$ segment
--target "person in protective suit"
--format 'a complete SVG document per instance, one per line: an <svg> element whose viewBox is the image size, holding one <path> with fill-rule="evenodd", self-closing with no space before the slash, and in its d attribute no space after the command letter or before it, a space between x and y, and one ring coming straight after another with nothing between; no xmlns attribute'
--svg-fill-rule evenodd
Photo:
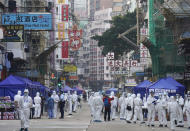
<svg viewBox="0 0 190 131"><path fill-rule="evenodd" d="M125 120L125 92L123 92L121 98L120 96L119 101L118 104L119 102L120 112L120 120Z"/></svg>
<svg viewBox="0 0 190 131"><path fill-rule="evenodd" d="M177 116L178 116L177 123L177 127L184 127L183 113L184 100L183 97L178 94L176 94L176 101L177 101L179 106L178 107L178 112L179 112Z"/></svg>
<svg viewBox="0 0 190 131"><path fill-rule="evenodd" d="M28 89L25 89L24 92L24 96L21 97L20 101L19 105L20 103L21 110L20 114L21 118L21 127L20 131L28 131L29 125L30 108L32 108L33 102L31 97L27 95L29 94L29 93Z"/></svg>
<svg viewBox="0 0 190 131"><path fill-rule="evenodd" d="M36 118L40 118L41 114L41 99L40 94L38 91L36 94L36 97L34 97L34 102L35 106L33 107L35 107L35 111L34 116Z"/></svg>
<svg viewBox="0 0 190 131"><path fill-rule="evenodd" d="M73 108L73 112L76 112L77 111L78 103L78 99L77 92L75 91L72 97L73 99L73 105L74 103Z"/></svg>
<svg viewBox="0 0 190 131"><path fill-rule="evenodd" d="M69 115L72 115L72 109L73 103L73 99L71 94L69 90L68 93L67 97L68 105L68 109Z"/></svg>
<svg viewBox="0 0 190 131"><path fill-rule="evenodd" d="M115 120L116 118L116 112L118 101L118 99L115 95L113 91L112 90L110 98L113 98L114 96L114 100L112 101L111 102L111 116L112 120Z"/></svg>
<svg viewBox="0 0 190 131"><path fill-rule="evenodd" d="M135 124L137 120L137 117L139 121L140 119L141 124L144 123L143 120L142 107L143 103L141 97L140 93L139 95L138 93L137 96L134 100L134 119L133 120Z"/></svg>
<svg viewBox="0 0 190 131"><path fill-rule="evenodd" d="M131 121L133 113L133 109L134 103L133 102L133 98L129 92L127 95L127 97L125 101L126 117L126 119L127 123L131 123Z"/></svg>
<svg viewBox="0 0 190 131"><path fill-rule="evenodd" d="M93 118L94 122L101 122L101 111L103 106L103 102L98 92L96 92L94 97L93 100L92 107L93 105L94 111Z"/></svg>
<svg viewBox="0 0 190 131"><path fill-rule="evenodd" d="M21 91L20 90L16 93L18 94L14 96L15 112L15 117L16 119L20 119L20 114L21 106L20 108L19 104L21 97Z"/></svg>
<svg viewBox="0 0 190 131"><path fill-rule="evenodd" d="M154 93L152 92L150 92L150 94L147 99L147 103L148 113L148 119L147 126L150 126L151 123L151 126L154 126L155 117L155 113L156 99L154 97Z"/></svg>
<svg viewBox="0 0 190 131"><path fill-rule="evenodd" d="M160 123L159 127L163 127L163 126L167 127L166 111L167 107L167 101L164 96L165 95L159 94L159 100L158 98L156 108L158 112L158 116L159 122Z"/></svg>
<svg viewBox="0 0 190 131"><path fill-rule="evenodd" d="M51 97L54 99L54 110L52 111L54 111L53 115L54 113L54 118L57 118L57 110L59 101L59 97L54 90L53 93Z"/></svg>
<svg viewBox="0 0 190 131"><path fill-rule="evenodd" d="M93 112L94 113L92 104L94 96L94 93L92 93L89 98L88 103L90 107L91 115L92 116L93 116Z"/></svg>
<svg viewBox="0 0 190 131"><path fill-rule="evenodd" d="M186 114L187 117L188 129L190 129L190 95L187 95L187 101L186 99L185 104L183 109L183 113Z"/></svg>
<svg viewBox="0 0 190 131"><path fill-rule="evenodd" d="M168 112L170 116L171 130L174 131L175 129L175 121L177 121L178 107L179 106L177 102L174 97L175 96L171 96L170 98L170 102L168 104Z"/></svg>

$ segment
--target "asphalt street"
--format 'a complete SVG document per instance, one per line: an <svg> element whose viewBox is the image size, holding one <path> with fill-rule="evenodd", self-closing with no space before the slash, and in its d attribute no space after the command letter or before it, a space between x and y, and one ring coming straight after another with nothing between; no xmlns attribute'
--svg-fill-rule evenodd
<svg viewBox="0 0 190 131"><path fill-rule="evenodd" d="M156 126L152 128L153 127L147 127L145 123L141 125L137 123L138 124L128 124L124 121L119 120L119 118L114 121L106 122L102 122L96 123L98 122L92 122L88 105L85 103L83 103L83 107L78 112L73 114L72 116L69 116L67 112L65 114L65 119L47 119L47 116L45 116L41 119L34 119L30 120L30 126L29 131L170 131L169 125L170 126L169 121L168 124L168 128L159 128L158 126L158 122L156 122ZM18 120L6 120L8 121L1 120L0 123L0 131L19 131L20 125L20 121ZM185 121L185 128L176 128L176 131L188 131L187 127L187 123Z"/></svg>

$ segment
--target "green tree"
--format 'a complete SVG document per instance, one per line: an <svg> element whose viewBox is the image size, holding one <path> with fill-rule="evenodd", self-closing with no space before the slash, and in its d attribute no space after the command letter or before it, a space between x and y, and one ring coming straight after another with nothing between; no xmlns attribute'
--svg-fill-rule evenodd
<svg viewBox="0 0 190 131"><path fill-rule="evenodd" d="M111 25L111 28L106 31L100 36L96 35L91 38L97 41L98 41L98 46L103 47L103 49L102 54L105 55L109 52L114 52L115 54L115 58L117 59L121 54L121 56L125 53L129 52L129 51L133 50L133 48L130 43L119 38L118 37L119 34L121 34L132 27L136 25L136 10L135 12L129 13L123 16L119 16L113 17L113 19L114 20L110 21ZM137 34L136 30L132 30L127 36L127 38L128 38L135 43L136 43L137 39L136 34L137 36Z"/></svg>

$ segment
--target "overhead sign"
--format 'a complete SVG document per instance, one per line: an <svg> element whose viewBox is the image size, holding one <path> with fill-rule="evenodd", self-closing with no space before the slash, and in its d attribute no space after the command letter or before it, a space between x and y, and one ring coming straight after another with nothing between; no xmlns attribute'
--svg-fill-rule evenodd
<svg viewBox="0 0 190 131"><path fill-rule="evenodd" d="M17 13L18 14L15 13L11 14L2 14L2 24L5 25L24 25L24 30L52 30L52 15L49 13L45 13L41 14L43 13L37 14L38 13L33 14L31 13L27 14Z"/></svg>
<svg viewBox="0 0 190 131"><path fill-rule="evenodd" d="M74 25L72 30L69 30L68 32L70 41L70 45L69 43L71 49L73 50L77 50L81 47L82 41L81 43L82 34L82 30L80 29L79 31L77 25Z"/></svg>
<svg viewBox="0 0 190 131"><path fill-rule="evenodd" d="M64 67L64 71L67 72L76 72L77 71L77 67L73 65L65 65Z"/></svg>
<svg viewBox="0 0 190 131"><path fill-rule="evenodd" d="M63 5L62 6L62 21L68 21L69 19L69 5L65 5L67 4Z"/></svg>
<svg viewBox="0 0 190 131"><path fill-rule="evenodd" d="M22 25L3 25L3 30L4 38L0 41L5 42L24 42L24 26Z"/></svg>

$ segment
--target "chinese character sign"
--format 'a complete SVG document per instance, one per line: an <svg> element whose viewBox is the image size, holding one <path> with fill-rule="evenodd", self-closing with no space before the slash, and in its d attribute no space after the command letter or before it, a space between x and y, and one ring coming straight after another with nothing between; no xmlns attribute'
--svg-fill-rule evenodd
<svg viewBox="0 0 190 131"><path fill-rule="evenodd" d="M114 60L114 53L113 52L109 52L107 55L107 60Z"/></svg>
<svg viewBox="0 0 190 131"><path fill-rule="evenodd" d="M37 14L38 13L34 14L24 14L20 13L16 14L15 13L13 14L3 14L2 17L2 24L5 25L24 25L24 30L52 30L52 15L50 13L42 14L43 13Z"/></svg>
<svg viewBox="0 0 190 131"><path fill-rule="evenodd" d="M82 34L82 30L78 30L77 26L75 25L74 25L72 30L70 30L68 31L70 42L69 44L72 50L77 50L81 47L82 41L81 43Z"/></svg>
<svg viewBox="0 0 190 131"><path fill-rule="evenodd" d="M69 15L69 5L64 4L63 6L62 4L62 21L68 21Z"/></svg>
<svg viewBox="0 0 190 131"><path fill-rule="evenodd" d="M58 38L59 40L64 39L65 39L65 23L58 23Z"/></svg>
<svg viewBox="0 0 190 131"><path fill-rule="evenodd" d="M69 55L69 51L68 48L69 50L68 45L69 45L68 41L63 41L62 44L62 58L68 58Z"/></svg>
<svg viewBox="0 0 190 131"><path fill-rule="evenodd" d="M58 0L58 4L64 4L65 2L65 0Z"/></svg>
<svg viewBox="0 0 190 131"><path fill-rule="evenodd" d="M122 67L122 61L120 60L116 60L115 63L115 67Z"/></svg>

